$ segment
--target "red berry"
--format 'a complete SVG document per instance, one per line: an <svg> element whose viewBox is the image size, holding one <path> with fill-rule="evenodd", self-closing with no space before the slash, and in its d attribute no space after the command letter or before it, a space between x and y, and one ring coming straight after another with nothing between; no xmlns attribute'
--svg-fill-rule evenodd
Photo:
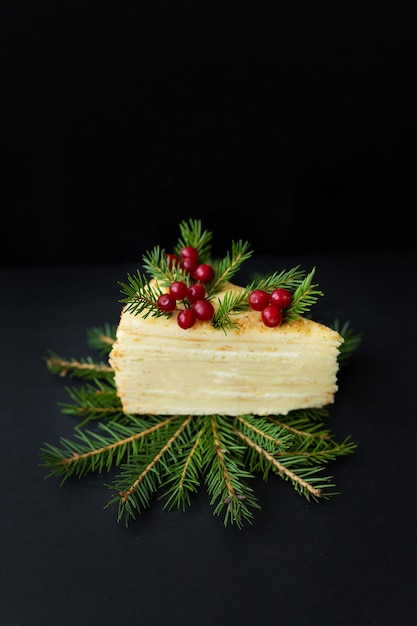
<svg viewBox="0 0 417 626"><path fill-rule="evenodd" d="M259 289L254 289L250 294L248 300L249 305L253 310L258 311L262 311L269 303L269 296L267 292L263 290Z"/></svg>
<svg viewBox="0 0 417 626"><path fill-rule="evenodd" d="M182 260L180 265L182 269L192 275L197 267L198 267L198 260L195 259L191 257L187 257Z"/></svg>
<svg viewBox="0 0 417 626"><path fill-rule="evenodd" d="M203 299L205 298L206 294L206 290L203 284L195 283L195 284L191 284L188 289L187 295L188 299L191 303L193 303L198 300Z"/></svg>
<svg viewBox="0 0 417 626"><path fill-rule="evenodd" d="M174 310L176 306L176 302L175 298L171 295L167 293L168 294L163 294L159 296L157 301L157 305L160 310L165 312Z"/></svg>
<svg viewBox="0 0 417 626"><path fill-rule="evenodd" d="M194 279L199 281L202 283L208 283L213 279L214 275L214 269L211 265L203 263L197 266L195 270L193 275Z"/></svg>
<svg viewBox="0 0 417 626"><path fill-rule="evenodd" d="M177 300L181 300L185 299L187 295L188 289L187 285L183 282L179 281L175 281L170 285L169 290L170 294Z"/></svg>
<svg viewBox="0 0 417 626"><path fill-rule="evenodd" d="M198 319L204 321L209 321L213 318L214 314L214 308L211 302L205 299L200 299L193 303L192 307Z"/></svg>
<svg viewBox="0 0 417 626"><path fill-rule="evenodd" d="M180 253L181 259L191 258L192 259L197 262L198 260L199 255L197 249L191 246L186 246L181 249Z"/></svg>
<svg viewBox="0 0 417 626"><path fill-rule="evenodd" d="M280 325L283 319L283 315L281 311L277 306L273 305L268 305L263 309L261 314L263 323L269 327L275 327Z"/></svg>
<svg viewBox="0 0 417 626"><path fill-rule="evenodd" d="M178 326L183 329L187 329L192 327L196 321L196 313L191 309L183 309L178 313L177 320Z"/></svg>
<svg viewBox="0 0 417 626"><path fill-rule="evenodd" d="M283 310L288 308L292 302L293 298L292 294L287 290L283 288L277 288L271 292L270 297L270 303L276 306L280 309Z"/></svg>
<svg viewBox="0 0 417 626"><path fill-rule="evenodd" d="M172 253L167 253L165 256L166 261L169 269L171 269L176 266L180 264L180 260L177 255L176 255Z"/></svg>

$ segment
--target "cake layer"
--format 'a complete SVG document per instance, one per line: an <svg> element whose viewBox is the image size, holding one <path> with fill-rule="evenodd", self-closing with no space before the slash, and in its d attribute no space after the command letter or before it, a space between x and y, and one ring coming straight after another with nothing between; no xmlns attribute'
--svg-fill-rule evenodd
<svg viewBox="0 0 417 626"><path fill-rule="evenodd" d="M207 322L198 322L191 328L184 330L177 325L175 312L171 318L149 316L145 318L123 309L109 361L114 371L117 389L124 411L131 414L188 414L193 415L218 414L235 416L240 414L271 415L285 414L294 409L322 407L333 402L337 389L338 353L343 339L339 333L319 323L303 318L270 329L262 324L259 312L250 310L232 317L239 327L220 331Z"/></svg>

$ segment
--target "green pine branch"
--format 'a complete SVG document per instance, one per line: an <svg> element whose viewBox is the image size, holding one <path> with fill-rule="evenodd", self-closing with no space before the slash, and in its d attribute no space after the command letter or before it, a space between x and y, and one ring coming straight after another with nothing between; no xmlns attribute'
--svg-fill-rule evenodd
<svg viewBox="0 0 417 626"><path fill-rule="evenodd" d="M176 463L170 466L170 470L161 486L164 490L160 498L165 499L164 509L171 510L175 508L185 511L187 507L191 506L191 496L198 491L201 486L201 480L202 468L204 465L204 446L205 444L204 429L200 428L182 444L177 456Z"/></svg>
<svg viewBox="0 0 417 626"><path fill-rule="evenodd" d="M73 439L61 438L59 447L46 442L41 449L41 465L49 468L50 472L46 477L55 476L62 477L61 485L71 476L81 477L93 472L102 473L105 469L108 473L112 468L120 466L124 462L128 462L131 456L138 454L145 442L149 441L155 433L174 418L159 419L155 416L147 416L142 418L138 416L129 416L129 424L123 424L115 422L105 423L99 422L96 431L76 429Z"/></svg>
<svg viewBox="0 0 417 626"><path fill-rule="evenodd" d="M279 288L294 290L293 296L293 300L290 306L284 313L284 321L295 320L306 314L323 294L312 281L315 272L315 268L307 275L296 267L289 271L277 272L269 276L259 278L252 282L239 292L231 290L224 295L221 302L219 298L219 306L212 323L215 328L226 331L231 328L238 328L238 324L233 319L233 315L249 309L248 299L250 292L254 289L261 289L269 292L274 289Z"/></svg>
<svg viewBox="0 0 417 626"><path fill-rule="evenodd" d="M230 290L225 293L223 298L218 300L218 308L212 321L214 328L225 331L231 328L239 328L238 323L233 320L233 315L249 309L248 308L248 297L251 289L247 287L241 291Z"/></svg>
<svg viewBox="0 0 417 626"><path fill-rule="evenodd" d="M180 236L174 248L174 252L178 257L182 248L188 246L194 247L198 252L200 262L203 263L209 262L211 257L211 248L212 232L202 228L201 220L191 219L187 221L185 220L179 223Z"/></svg>
<svg viewBox="0 0 417 626"><path fill-rule="evenodd" d="M323 296L323 292L317 288L317 284L312 284L312 280L315 274L315 267L301 282L294 291L291 305L285 312L285 321L296 320L307 313L317 301L320 296Z"/></svg>
<svg viewBox="0 0 417 626"><path fill-rule="evenodd" d="M227 253L225 257L218 262L215 267L215 276L209 285L208 296L209 296L222 290L228 281L229 283L235 274L240 270L244 262L250 258L253 253L248 242L239 241L237 242L232 242L232 249Z"/></svg>
<svg viewBox="0 0 417 626"><path fill-rule="evenodd" d="M342 325L337 318L333 324L333 329L337 331L344 339L344 341L339 348L338 362L340 369L346 365L350 360L354 352L358 349L362 342L363 338L363 333L356 332L351 328L349 320Z"/></svg>
<svg viewBox="0 0 417 626"><path fill-rule="evenodd" d="M98 352L100 355L105 356L109 354L111 350L116 337L117 326L106 323L101 327L94 327L87 330L87 342L90 347Z"/></svg>
<svg viewBox="0 0 417 626"><path fill-rule="evenodd" d="M268 292L278 288L283 288L293 292L299 286L306 276L305 270L300 269L299 264L289 270L283 270L279 272L276 271L269 275L259 274L255 274L251 283L250 289L257 289L264 290Z"/></svg>
<svg viewBox="0 0 417 626"><path fill-rule="evenodd" d="M79 359L72 358L68 359L62 357L50 350L45 360L50 373L57 374L62 377L89 379L94 379L105 378L110 379L114 377L114 373L111 367L106 363L100 362L96 362L90 357Z"/></svg>
<svg viewBox="0 0 417 626"><path fill-rule="evenodd" d="M162 294L162 290L158 284L152 286L146 277L138 270L134 275L127 273L128 283L122 282L118 282L122 288L120 293L125 294L125 298L118 301L126 305L126 310L135 315L141 314L145 320L148 316L154 317L169 316L158 308L157 303L158 297Z"/></svg>
<svg viewBox="0 0 417 626"><path fill-rule="evenodd" d="M182 281L189 285L190 279L189 274L181 268L179 264L175 264L171 267L168 263L166 257L166 251L159 246L155 246L154 248L144 254L142 258L143 268L150 278L152 278L156 280L160 288L168 288L171 283L175 281Z"/></svg>
<svg viewBox="0 0 417 626"><path fill-rule="evenodd" d="M318 433L317 424L314 434L310 432L288 427L284 419L278 420L271 417L263 419L250 416L241 416L238 420L239 424L235 428L235 434L247 445L246 463L251 472L262 474L264 479L268 479L270 473L277 473L283 478L292 482L294 488L308 498L318 499L329 496L328 490L331 485L328 477L324 478L317 476L322 473L324 465L337 458L352 453L355 448L355 444L347 439L340 444L334 441L328 431L321 429ZM288 422L292 423L291 413L288 417ZM297 411L298 416L304 412Z"/></svg>
<svg viewBox="0 0 417 626"><path fill-rule="evenodd" d="M71 415L81 420L77 427L81 428L91 421L104 420L116 422L121 421L126 422L128 418L124 414L122 407L115 385L114 380L110 380L105 383L98 379L94 379L94 383L80 387L67 387L66 390L73 402L71 403L59 403L63 414Z"/></svg>
<svg viewBox="0 0 417 626"><path fill-rule="evenodd" d="M176 447L181 447L182 434L192 420L192 416L180 417L174 416L162 422L163 430L153 429L152 438L147 437L147 446L143 448L128 461L121 466L121 472L110 487L115 492L115 496L110 500L107 506L118 504L118 522L124 517L126 525L146 508L150 506L152 496L160 486L165 476L169 474L171 465L176 464Z"/></svg>
<svg viewBox="0 0 417 626"><path fill-rule="evenodd" d="M244 461L244 448L233 436L233 421L223 416L213 415L206 419L205 427L210 445L206 446L205 463L205 482L208 493L211 497L210 503L214 508L214 514L219 516L224 513L224 525L235 524L241 529L246 521L252 524L253 516L253 509L259 509L260 507L252 489L246 481L254 476L246 469Z"/></svg>
<svg viewBox="0 0 417 626"><path fill-rule="evenodd" d="M191 277L187 272L182 269L179 264L170 265L167 261L166 256L166 250L157 245L153 248L142 255L142 262L144 271L152 278L158 282L159 286L167 288L173 281L181 281L190 284ZM181 234L172 252L179 257L181 249L186 246L192 246L198 251L200 263L209 262L210 260L212 233L202 229L201 221L197 220L182 221L179 226Z"/></svg>

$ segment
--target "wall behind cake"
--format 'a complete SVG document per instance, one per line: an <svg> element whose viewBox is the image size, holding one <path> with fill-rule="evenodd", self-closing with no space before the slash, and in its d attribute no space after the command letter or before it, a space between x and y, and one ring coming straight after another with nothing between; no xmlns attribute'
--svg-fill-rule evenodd
<svg viewBox="0 0 417 626"><path fill-rule="evenodd" d="M416 248L411 219L416 207L416 85L414 75L414 26L406 7L343 3L324 4L310 3L271 3L277 9L251 3L167 2L124 2L103 7L99 2L30 2L10 3L0 26L5 49L1 62L3 79L2 150L2 227L1 264L11 266L136 261L146 249L158 243L168 248L178 234L177 221L190 217L201 218L205 226L215 232L215 253L229 249L231 239L248 239L257 253L294 255L313 252L399 250Z"/></svg>

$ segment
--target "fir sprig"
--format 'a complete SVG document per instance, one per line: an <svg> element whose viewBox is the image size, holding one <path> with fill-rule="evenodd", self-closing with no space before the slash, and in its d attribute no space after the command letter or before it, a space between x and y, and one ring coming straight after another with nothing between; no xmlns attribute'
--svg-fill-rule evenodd
<svg viewBox="0 0 417 626"><path fill-rule="evenodd" d="M251 289L248 287L240 291L230 290L225 293L223 298L218 300L218 308L214 316L212 321L214 328L225 330L232 328L238 328L238 323L233 320L233 315L243 311L248 310L248 297Z"/></svg>
<svg viewBox="0 0 417 626"><path fill-rule="evenodd" d="M201 220L195 219L189 219L191 220L179 222L180 236L174 248L174 252L178 257L182 248L188 246L194 247L198 252L199 258L201 263L205 263L211 260L211 248L212 232L202 228Z"/></svg>
<svg viewBox="0 0 417 626"><path fill-rule="evenodd" d="M344 339L344 341L339 348L338 361L340 369L348 363L353 352L357 350L361 344L363 339L363 334L355 332L351 327L349 320L343 324L336 318L333 325L334 330L340 333Z"/></svg>
<svg viewBox="0 0 417 626"><path fill-rule="evenodd" d="M233 434L233 421L223 416L214 415L204 420L207 431L207 438L212 444L206 447L205 468L206 475L205 480L208 493L211 497L210 503L214 507L214 515L224 514L224 524L234 523L241 529L245 521L252 523L253 515L252 509L260 507L252 489L247 482L253 475L246 469L244 461L244 448Z"/></svg>
<svg viewBox="0 0 417 626"><path fill-rule="evenodd" d="M117 493L109 502L107 506L118 504L118 522L124 517L126 524L145 508L149 507L153 493L157 491L171 464L176 462L176 453L172 448L181 446L182 439L181 435L193 418L189 416L182 418L175 416L163 422L164 430L154 429L152 437L148 442L148 446L142 450L121 467L122 471L117 477L112 488Z"/></svg>
<svg viewBox="0 0 417 626"><path fill-rule="evenodd" d="M289 289L292 293L300 284L305 278L306 274L305 270L300 269L299 264L289 270L285 270L273 272L271 275L258 275L253 280L250 286L250 289L257 289L264 290L268 292L278 288Z"/></svg>
<svg viewBox="0 0 417 626"><path fill-rule="evenodd" d="M317 301L320 296L323 296L323 292L317 288L317 284L312 284L312 280L315 274L316 268L313 268L311 272L305 277L295 290L293 294L293 299L291 305L285 312L285 320L288 321L299 319L302 315L306 314Z"/></svg>
<svg viewBox="0 0 417 626"><path fill-rule="evenodd" d="M232 247L231 251L227 253L225 257L218 262L216 266L215 276L208 289L208 296L214 293L221 291L224 287L242 267L243 263L251 257L253 253L248 242L240 241L236 242L232 242Z"/></svg>
<svg viewBox="0 0 417 626"><path fill-rule="evenodd" d="M121 291L127 296L119 301L126 305L126 310L135 315L141 314L145 320L148 316L154 317L169 316L157 307L157 300L162 291L158 284L151 284L145 276L138 270L133 276L129 273L127 276L129 283L119 282L122 289Z"/></svg>
<svg viewBox="0 0 417 626"><path fill-rule="evenodd" d="M146 441L151 440L155 433L173 418L167 418L163 420L155 416L147 416L143 418L136 416L129 416L129 424L123 424L116 422L98 423L98 431L76 429L73 439L60 438L60 447L46 442L41 450L42 465L50 468L49 476L62 476L62 484L70 477L74 475L80 478L88 473L108 471L128 461L132 455L137 455Z"/></svg>
<svg viewBox="0 0 417 626"><path fill-rule="evenodd" d="M53 351L49 351L45 360L48 368L51 373L60 375L62 377L89 379L108 378L113 378L114 374L112 369L107 363L94 361L91 357L77 359L73 358L69 359L62 357Z"/></svg>
<svg viewBox="0 0 417 626"><path fill-rule="evenodd" d="M179 280L188 283L190 276L177 264L170 266L167 260L165 250L156 245L153 249L145 253L142 258L144 271L148 274L149 277L155 279L160 288L167 287L173 282Z"/></svg>
<svg viewBox="0 0 417 626"><path fill-rule="evenodd" d="M94 327L87 330L87 342L90 347L97 351L103 356L108 355L116 338L117 326L106 323L101 327Z"/></svg>
<svg viewBox="0 0 417 626"><path fill-rule="evenodd" d="M240 291L230 290L225 293L222 300L218 299L218 309L213 319L213 326L218 329L226 330L232 328L238 328L238 323L233 320L233 315L249 309L248 298L251 291L255 289L261 289L267 291L278 288L294 289L293 301L288 309L284 313L284 320L287 321L299 319L304 314L317 302L318 297L323 295L323 292L317 289L317 285L312 285L312 279L315 272L314 268L307 276L303 270L294 269L287 272L275 273L270 276L264 277L251 283Z"/></svg>
<svg viewBox="0 0 417 626"><path fill-rule="evenodd" d="M171 465L165 480L161 485L164 489L161 498L165 500L164 508L170 510L176 508L185 511L191 504L191 496L198 491L201 485L201 469L204 465L204 450L206 439L204 436L204 428L200 428L186 441L182 442L175 464Z"/></svg>
<svg viewBox="0 0 417 626"><path fill-rule="evenodd" d="M321 426L320 431L313 434L309 433L309 427L303 432L287 426L284 420L290 422L295 418L291 413L279 421L272 417L264 419L251 416L241 416L238 420L239 424L234 428L236 435L247 445L247 455L245 460L248 467L253 473L262 473L264 480L268 478L270 473L278 473L281 477L291 481L295 489L304 495L307 499L311 497L315 499L330 497L329 486L335 486L329 483L329 478L323 478L322 473L324 466L332 460L352 453L357 445L347 439L340 444L335 442L328 431ZM296 411L295 419L299 418L303 411ZM314 468L314 473L308 468Z"/></svg>
<svg viewBox="0 0 417 626"><path fill-rule="evenodd" d="M317 284L313 284L312 280L316 272L316 268L313 268L308 274L298 265L289 270L285 270L268 275L256 274L248 288L249 290L258 289L270 292L274 289L281 288L289 290L293 295L293 299L289 308L284 311L283 323L298 319L302 316L307 314L312 307L317 301L319 297L324 296L323 292L319 289Z"/></svg>
<svg viewBox="0 0 417 626"><path fill-rule="evenodd" d="M127 418L124 413L122 407L121 402L117 394L114 379L104 382L99 379L94 379L94 384L84 385L80 387L67 387L66 390L72 401L71 403L59 403L63 414L71 415L81 420L77 427L82 428L91 421L104 420L115 422L121 421L126 422Z"/></svg>

